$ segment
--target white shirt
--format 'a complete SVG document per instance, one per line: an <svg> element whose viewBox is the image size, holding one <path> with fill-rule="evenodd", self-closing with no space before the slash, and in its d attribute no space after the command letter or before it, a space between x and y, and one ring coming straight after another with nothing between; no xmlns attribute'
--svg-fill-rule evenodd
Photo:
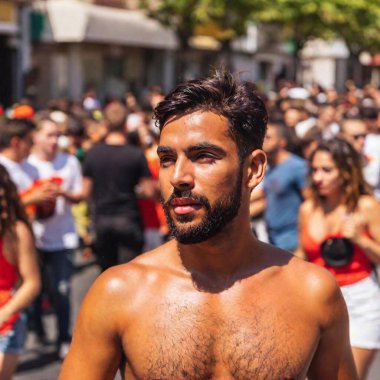
<svg viewBox="0 0 380 380"><path fill-rule="evenodd" d="M295 129L295 130L297 137L302 138L303 138L308 131L315 126L316 126L316 118L312 117L309 117L309 118L300 122L296 124Z"/></svg>
<svg viewBox="0 0 380 380"><path fill-rule="evenodd" d="M61 196L57 198L54 215L46 219L33 221L33 228L36 239L36 246L42 250L55 251L65 249L73 249L77 248L79 242L71 210L71 205L65 198ZM76 193L82 192L82 176L79 162L75 156L63 153L58 153L53 161L47 161L41 160L35 155L30 155L23 166L25 170L34 180L41 179L48 179L54 177L60 177L62 180L61 188L65 191Z"/></svg>
<svg viewBox="0 0 380 380"><path fill-rule="evenodd" d="M374 195L380 200L380 135L373 134L369 134L366 138L364 147L363 152L367 159L367 163L363 169L363 173L366 180L374 189Z"/></svg>
<svg viewBox="0 0 380 380"><path fill-rule="evenodd" d="M0 164L3 165L9 174L12 180L15 184L19 193L31 187L33 182L32 178L25 172L21 164L8 158L0 153Z"/></svg>

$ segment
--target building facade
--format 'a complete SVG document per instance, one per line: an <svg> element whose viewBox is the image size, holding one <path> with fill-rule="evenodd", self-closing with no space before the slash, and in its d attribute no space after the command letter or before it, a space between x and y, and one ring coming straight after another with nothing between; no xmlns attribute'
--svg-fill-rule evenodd
<svg viewBox="0 0 380 380"><path fill-rule="evenodd" d="M88 89L94 89L102 100L108 97L120 97L127 91L132 91L138 94L144 89L152 85L158 85L165 91L170 90L178 81L175 67L179 52L179 44L175 33L158 22L146 16L138 7L138 0L43 0L33 2L34 20L40 20L40 33L36 33L33 43L33 50L26 90L26 94L38 105L44 105L50 98L66 97L77 100ZM186 71L182 78L190 79L200 75L205 75L220 62L220 43L210 36L196 36L189 41L190 49L187 53ZM240 72L244 79L259 81L261 73L254 56L258 48L258 29L253 25L248 28L246 37L236 40L232 45L232 65L235 71ZM263 80L272 80L270 75Z"/></svg>
<svg viewBox="0 0 380 380"><path fill-rule="evenodd" d="M0 0L0 104L6 107L21 97L24 77L28 69L28 62L30 54L29 21L30 1Z"/></svg>
<svg viewBox="0 0 380 380"><path fill-rule="evenodd" d="M44 106L49 99L64 97L77 100L89 89L96 91L100 99L104 100L108 97L122 97L128 90L140 95L149 86L158 85L165 91L170 90L178 81L176 66L179 53L179 44L175 33L155 20L148 17L138 8L139 0L44 0L20 1L0 0L0 69L5 75L0 75L0 102L7 104L25 94L36 106ZM326 87L342 86L346 78L347 51L341 43L310 42L301 54L300 65L295 73L294 56L283 39L281 31L269 26L256 27L252 24L248 28L246 36L233 42L231 56L232 67L244 79L256 81L263 91L274 89L278 80L296 78L305 84L316 82ZM196 35L189 41L190 48L186 57L186 70L181 77L187 79L206 74L221 61L221 47L217 40L211 36Z"/></svg>
<svg viewBox="0 0 380 380"><path fill-rule="evenodd" d="M95 89L101 98L123 96L126 91L138 92L151 85L158 85L166 90L173 86L173 53L178 46L174 33L157 22L145 16L141 11L124 8L125 2L115 1L93 3L75 0L48 0L34 2L34 12L43 17L43 29L37 40L34 40L31 73L32 79L27 90L28 95L34 97L37 104L43 104L50 98L65 97L77 99L88 89ZM100 5L105 3L109 6Z"/></svg>

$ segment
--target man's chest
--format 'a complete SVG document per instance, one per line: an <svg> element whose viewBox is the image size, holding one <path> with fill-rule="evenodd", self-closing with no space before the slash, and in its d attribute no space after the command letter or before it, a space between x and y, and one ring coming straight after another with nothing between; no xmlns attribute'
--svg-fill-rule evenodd
<svg viewBox="0 0 380 380"><path fill-rule="evenodd" d="M131 327L123 340L126 356L125 379L281 379L293 379L304 378L319 337L318 327L307 325L306 320L296 320L295 315L281 307L267 307L247 308L243 312L232 309L223 313L204 312L198 313L190 307L170 306L165 313L152 314Z"/></svg>

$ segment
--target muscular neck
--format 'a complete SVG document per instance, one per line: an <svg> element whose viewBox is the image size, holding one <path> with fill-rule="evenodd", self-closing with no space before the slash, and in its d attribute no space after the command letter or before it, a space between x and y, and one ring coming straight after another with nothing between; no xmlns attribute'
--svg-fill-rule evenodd
<svg viewBox="0 0 380 380"><path fill-rule="evenodd" d="M177 244L180 259L182 264L191 275L194 285L200 290L214 292L220 292L230 287L237 281L252 275L253 264L258 261L260 243L256 240L251 231L248 220L243 224L238 216L223 232L205 242L197 244L189 245Z"/></svg>

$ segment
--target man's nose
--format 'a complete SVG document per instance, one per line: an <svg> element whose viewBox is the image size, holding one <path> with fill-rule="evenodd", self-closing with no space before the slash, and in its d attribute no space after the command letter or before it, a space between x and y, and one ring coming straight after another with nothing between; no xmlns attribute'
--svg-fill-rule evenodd
<svg viewBox="0 0 380 380"><path fill-rule="evenodd" d="M186 190L194 188L194 177L192 167L190 160L184 159L177 159L170 181L172 186L177 189L182 190Z"/></svg>

